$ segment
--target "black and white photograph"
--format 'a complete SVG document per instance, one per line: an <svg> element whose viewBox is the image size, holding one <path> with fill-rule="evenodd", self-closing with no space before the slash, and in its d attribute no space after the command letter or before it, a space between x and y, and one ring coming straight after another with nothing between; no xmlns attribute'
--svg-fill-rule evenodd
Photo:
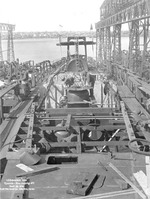
<svg viewBox="0 0 150 199"><path fill-rule="evenodd" d="M0 0L0 133L0 199L150 199L150 0Z"/></svg>

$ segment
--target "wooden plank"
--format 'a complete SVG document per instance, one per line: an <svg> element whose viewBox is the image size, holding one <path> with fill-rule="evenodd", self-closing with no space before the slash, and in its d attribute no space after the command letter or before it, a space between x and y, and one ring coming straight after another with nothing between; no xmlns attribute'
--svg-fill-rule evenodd
<svg viewBox="0 0 150 199"><path fill-rule="evenodd" d="M118 91L121 98L134 98L135 97L128 87L126 86L118 86Z"/></svg>
<svg viewBox="0 0 150 199"><path fill-rule="evenodd" d="M35 170L27 173L17 174L16 177L29 177L42 174L45 173L46 173L57 170L60 168L58 167L51 167L49 168L50 167L38 170Z"/></svg>
<svg viewBox="0 0 150 199"><path fill-rule="evenodd" d="M98 194L94 194L93 196L93 194L88 196L84 196L73 198L71 199L102 199L106 198L111 199L109 198L113 198L117 197L115 198L120 198L124 195L128 195L127 196L129 199L129 194L132 194L131 198L132 197L133 199L136 192L132 189L130 189L128 190L114 191Z"/></svg>
<svg viewBox="0 0 150 199"><path fill-rule="evenodd" d="M115 172L119 174L118 175L122 177L136 192L144 199L146 199L147 198L145 194L143 194L143 192L134 185L124 174L111 163L109 163L109 166L115 171L117 171Z"/></svg>
<svg viewBox="0 0 150 199"><path fill-rule="evenodd" d="M98 108L79 108L81 109L77 108L56 108L58 109L48 108L46 111L46 112L52 115L65 115L72 114L70 115L81 114L87 114L91 113L92 114L96 113L103 114L110 114L114 112L115 110L116 109L108 108L100 108L96 107Z"/></svg>

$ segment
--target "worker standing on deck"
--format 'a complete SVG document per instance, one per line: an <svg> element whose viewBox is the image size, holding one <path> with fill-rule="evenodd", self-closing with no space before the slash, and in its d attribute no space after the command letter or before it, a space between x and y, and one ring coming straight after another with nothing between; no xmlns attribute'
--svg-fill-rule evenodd
<svg viewBox="0 0 150 199"><path fill-rule="evenodd" d="M104 93L106 96L109 91L110 86L108 81L105 81L104 84Z"/></svg>
<svg viewBox="0 0 150 199"><path fill-rule="evenodd" d="M91 87L90 90L90 97L94 97L94 86L96 78L96 76L89 73L88 73L87 77L87 81L90 87Z"/></svg>

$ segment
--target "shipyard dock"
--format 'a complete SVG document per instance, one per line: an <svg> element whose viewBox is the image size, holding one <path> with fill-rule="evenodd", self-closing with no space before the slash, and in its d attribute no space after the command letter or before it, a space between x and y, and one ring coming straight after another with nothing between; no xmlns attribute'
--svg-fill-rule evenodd
<svg viewBox="0 0 150 199"><path fill-rule="evenodd" d="M2 199L42 199L74 198L81 199L120 198L150 199L150 193L150 4L149 0L105 0L100 8L100 18L96 25L96 43L88 40L84 37L69 36L66 42L60 42L57 46L67 47L67 56L55 61L46 60L37 64L30 60L20 64L15 58L13 43L13 33L15 25L0 23L1 31L8 31L8 46L7 61L3 60L1 41L0 35L0 64L1 80L5 81L0 91L0 138L1 180L0 193ZM129 36L129 51L122 49L122 28L126 25L128 26ZM87 51L87 45L96 45L96 59L88 58ZM80 56L79 51L80 46L84 46L85 54ZM75 54L71 55L70 50L71 46L75 46Z"/></svg>

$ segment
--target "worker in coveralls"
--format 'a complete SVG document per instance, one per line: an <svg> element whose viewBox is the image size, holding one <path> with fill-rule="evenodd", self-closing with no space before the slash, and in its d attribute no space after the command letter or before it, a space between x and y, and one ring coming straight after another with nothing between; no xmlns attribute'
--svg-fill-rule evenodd
<svg viewBox="0 0 150 199"><path fill-rule="evenodd" d="M87 76L87 80L89 85L91 86L90 91L90 97L94 97L94 86L96 78L96 76L89 73Z"/></svg>
<svg viewBox="0 0 150 199"><path fill-rule="evenodd" d="M108 81L105 81L104 84L104 93L106 96L109 91L110 86Z"/></svg>

